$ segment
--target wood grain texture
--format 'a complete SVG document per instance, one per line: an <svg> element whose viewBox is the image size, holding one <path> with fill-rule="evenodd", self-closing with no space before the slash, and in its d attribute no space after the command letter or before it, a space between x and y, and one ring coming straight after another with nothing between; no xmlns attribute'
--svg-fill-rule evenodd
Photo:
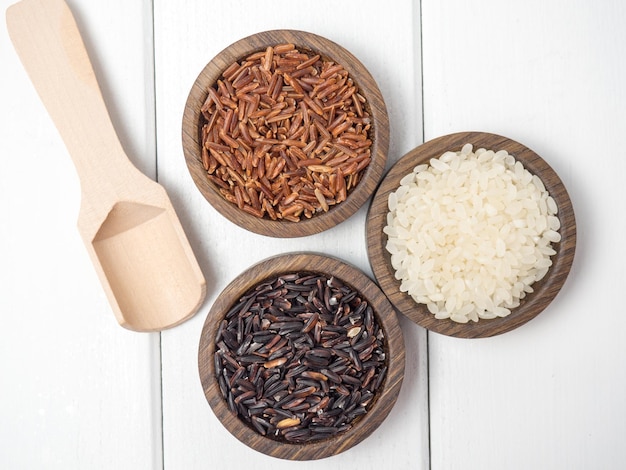
<svg viewBox="0 0 626 470"><path fill-rule="evenodd" d="M216 299L209 312L202 330L198 353L198 365L201 382L207 401L224 427L243 443L258 451L271 456L291 460L307 460L322 459L345 451L356 445L371 434L388 415L396 402L403 380L405 364L405 350L402 333L394 310L376 284L358 269L338 259L314 253L291 253L276 256L260 262L249 268L229 284ZM245 424L230 411L217 382L213 357L216 349L215 338L217 330L227 311L250 289L268 279L292 272L313 272L336 277L358 291L373 308L378 321L385 333L388 368L386 377L374 400L372 407L367 414L356 420L351 429L337 436L318 442L299 444L280 442L261 435Z"/></svg>
<svg viewBox="0 0 626 470"><path fill-rule="evenodd" d="M413 321L432 331L450 336L466 338L488 337L504 333L520 326L534 318L546 308L558 293L568 276L574 257L576 242L576 223L573 209L567 190L558 176L545 160L525 146L508 138L493 134L480 132L461 132L433 139L416 148L400 159L385 176L373 199L367 218L367 231L368 253L373 271L382 289L397 309ZM561 242L553 245L556 252L552 257L553 264L545 278L533 285L534 292L522 299L520 306L512 310L510 316L461 324L448 319L442 320L436 319L423 304L418 304L407 294L400 291L400 281L395 278L395 271L391 265L389 252L385 249L387 237L383 232L388 211L387 201L390 193L399 187L401 179L420 164L429 162L431 158L437 158L447 151L459 151L466 142L472 144L475 149L482 148L508 151L532 173L541 178L547 190L557 203L560 223Z"/></svg>
<svg viewBox="0 0 626 470"><path fill-rule="evenodd" d="M233 222L255 233L283 238L307 236L326 230L342 222L356 212L372 194L381 179L385 166L389 144L389 121L383 97L372 75L356 57L343 47L319 35L297 30L273 30L254 34L238 41L227 47L211 60L201 72L192 87L185 106L182 128L183 151L188 168L194 182L206 199L224 216ZM349 192L346 200L330 208L328 212L317 214L309 219L304 218L297 223L256 217L245 212L223 198L215 184L208 180L202 164L200 131L202 126L202 115L200 110L208 95L208 88L214 85L224 70L234 62L238 62L253 53L265 50L269 46L285 43L294 44L298 49L319 53L324 58L343 65L366 99L372 120L371 138L372 142L371 152L372 160L366 169L359 184Z"/></svg>

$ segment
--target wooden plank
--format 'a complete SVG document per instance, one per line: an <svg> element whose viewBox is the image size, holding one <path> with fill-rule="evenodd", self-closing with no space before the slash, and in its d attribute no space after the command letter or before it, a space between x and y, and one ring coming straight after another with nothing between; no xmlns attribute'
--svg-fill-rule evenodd
<svg viewBox="0 0 626 470"><path fill-rule="evenodd" d="M626 15L623 3L615 1L596 2L473 2L424 0L423 12L425 138L429 139L456 131L477 130L498 133L522 142L543 157L557 171L570 193L579 228L578 248L570 277L553 303L536 319L515 331L486 340L461 340L430 334L431 460L433 469L455 468L512 469L545 468L619 468L626 458L620 438L626 431L624 396L626 389L626 357L623 353L622 332L626 324L620 295L625 278L623 267L626 251L621 241L625 218L616 215L617 205L626 198L623 182L626 166L619 150L626 129L624 120L626 68L622 51L626 38L623 26Z"/></svg>
<svg viewBox="0 0 626 470"><path fill-rule="evenodd" d="M385 98L391 121L391 146L388 165L422 141L418 11L411 1L397 2L392 9L379 2L369 1L356 4L321 1L304 10L293 2L282 1L269 4L250 1L221 3L218 8L199 1L188 1L182 6L158 0L155 4L155 56L159 168L159 180L168 190L205 271L208 287L207 302L196 317L173 330L163 333L164 452L165 466L178 468L242 467L253 461L255 468L287 468L293 463L265 456L239 443L216 419L206 401L198 378L197 351L200 334L208 309L217 295L233 278L255 262L278 253L307 250L337 256L372 275L366 258L364 225L365 207L339 226L317 235L293 239L270 238L244 231L223 217L208 204L194 185L185 165L181 147L181 127L183 107L192 84L207 62L228 45L255 32L279 28L301 29L325 36L351 51L372 73ZM373 435L349 451L331 458L305 464L307 468L376 468L383 459L390 468L428 468L428 428L425 339L424 329L401 319L407 350L406 375L398 402L387 419Z"/></svg>
<svg viewBox="0 0 626 470"><path fill-rule="evenodd" d="M5 22L1 22L2 86L0 90L0 112L2 169L0 173L0 211L4 216L0 229L0 307L5 335L0 347L1 400L0 407L0 466L4 468L161 468L159 338L158 334L137 334L121 328L113 315L76 228L80 192L78 181L71 159L10 44ZM150 3L115 1L101 4L76 0L69 2L86 41L111 114L124 145L140 168L154 176L154 141L151 51L151 26L143 22L152 9ZM0 4L2 12L13 2L2 0Z"/></svg>

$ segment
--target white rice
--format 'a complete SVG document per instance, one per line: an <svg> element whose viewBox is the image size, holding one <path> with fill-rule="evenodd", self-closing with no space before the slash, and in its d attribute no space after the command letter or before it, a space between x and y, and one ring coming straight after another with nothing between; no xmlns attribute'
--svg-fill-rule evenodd
<svg viewBox="0 0 626 470"><path fill-rule="evenodd" d="M541 179L527 171L520 162L503 150L497 151L479 149L474 152L471 144L465 144L460 152L447 152L425 164L417 166L412 172L404 176L398 189L389 195L387 223L383 230L388 237L386 248L391 255L391 262L402 291L407 293L417 302L425 305L436 318L462 323L507 316L527 294L533 292L532 284L545 276L552 263L550 257L555 254L552 244L561 240L556 201L547 193Z"/></svg>

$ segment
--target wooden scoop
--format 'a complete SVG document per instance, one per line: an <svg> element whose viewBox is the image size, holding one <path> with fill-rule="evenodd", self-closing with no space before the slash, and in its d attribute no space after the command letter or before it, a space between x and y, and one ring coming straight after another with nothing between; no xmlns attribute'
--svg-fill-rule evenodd
<svg viewBox="0 0 626 470"><path fill-rule="evenodd" d="M9 7L6 14L9 34L25 68L62 137L73 160L81 181L81 204L78 220L78 228L118 321L123 326L134 331L157 331L177 325L194 314L204 299L206 289L204 278L164 188L141 173L128 159L116 135L80 34L70 10L63 0L24 0Z"/></svg>

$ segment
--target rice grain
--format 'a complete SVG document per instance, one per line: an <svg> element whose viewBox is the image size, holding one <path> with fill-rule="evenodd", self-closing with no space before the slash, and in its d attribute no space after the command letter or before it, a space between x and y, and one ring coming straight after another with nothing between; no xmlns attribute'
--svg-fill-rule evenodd
<svg viewBox="0 0 626 470"><path fill-rule="evenodd" d="M553 264L550 257L556 253L551 244L560 242L558 207L539 177L533 175L508 152L478 149L474 152L471 144L465 144L459 152L446 152L438 158L432 158L428 164L420 165L401 179L400 186L389 195L387 223L383 230L387 237L386 249L390 254L395 276L400 282L400 290L425 306L438 319L448 319L460 323L508 316L527 294L533 292L532 284L542 279Z"/></svg>
<svg viewBox="0 0 626 470"><path fill-rule="evenodd" d="M207 97L202 106L202 164L211 182L217 185L224 198L252 215L263 218L297 221L325 212L346 199L349 193L360 181L371 160L371 120L366 102L345 67L315 53L298 49L292 44L280 44L257 52L227 67L215 86L209 87ZM296 194L296 199L286 203L285 197ZM254 203L242 201L242 195Z"/></svg>

